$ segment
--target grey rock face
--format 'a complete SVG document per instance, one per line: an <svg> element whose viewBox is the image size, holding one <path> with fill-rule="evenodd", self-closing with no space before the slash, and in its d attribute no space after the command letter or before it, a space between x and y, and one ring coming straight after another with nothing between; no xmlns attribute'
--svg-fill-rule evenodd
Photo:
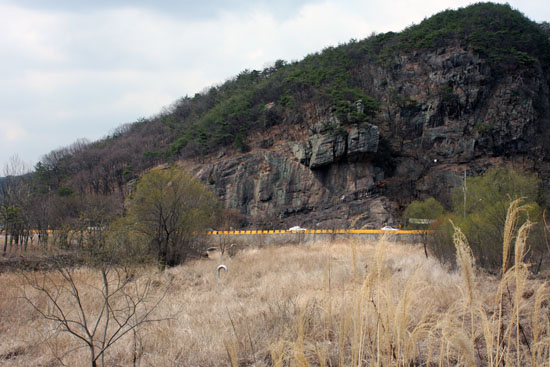
<svg viewBox="0 0 550 367"><path fill-rule="evenodd" d="M294 155L298 160L301 164L309 165L309 161L311 157L311 146L309 142L299 142L301 143L296 143L292 144L292 151Z"/></svg>
<svg viewBox="0 0 550 367"><path fill-rule="evenodd" d="M313 169L280 152L252 152L237 158L228 158L217 163L198 166L194 167L194 173L204 181L210 179L216 192L227 208L235 208L250 218L250 225L256 227L284 228L299 225L309 228L348 228L352 220L357 228L364 226L376 228L392 220L391 203L386 199L374 193L376 171L372 165L362 162L334 164L327 166L323 173Z"/></svg>
<svg viewBox="0 0 550 367"><path fill-rule="evenodd" d="M328 165L334 162L335 158L334 151L337 143L337 139L336 135L332 134L320 135L321 134L316 134L311 137L309 141L311 145L312 149L312 153L310 161L310 168L316 168Z"/></svg>
<svg viewBox="0 0 550 367"><path fill-rule="evenodd" d="M491 166L517 162L546 178L550 178L550 76L544 74L540 66L520 66L506 74L496 74L488 62L470 50L451 45L444 49L402 55L394 59L389 67L370 62L358 66L357 74L362 76L363 91L379 100L381 106L377 114L367 123L345 126L328 112L304 122L300 133L281 134L268 151L255 150L239 157L223 156L218 162L195 167L195 173L205 181L212 177L214 188L228 208L235 208L248 216L251 225L277 228L298 225L308 228L361 227L379 228L383 224L393 224L398 213L412 200L433 196L444 202L448 201L451 188L460 184L463 171L478 175Z"/></svg>
<svg viewBox="0 0 550 367"><path fill-rule="evenodd" d="M350 156L356 155L360 155L366 153L376 153L378 149L379 135L378 127L374 125L370 124L366 124L362 127L352 127L349 131L347 138L347 154Z"/></svg>
<svg viewBox="0 0 550 367"><path fill-rule="evenodd" d="M488 61L468 49L453 45L443 49L402 55L394 59L390 69L369 63L363 66L362 72L370 77L367 92L381 102L381 108L372 123L379 127L380 141L385 141L391 149L394 171L392 175L386 172L382 193L402 208L412 200L433 196L444 202L448 202L450 189L460 180L460 175L466 170L471 174L482 174L489 166L521 161L521 167L537 166L536 174L550 171L549 165L550 149L544 148L550 140L550 76L544 73L539 65L521 66L506 72L493 70Z"/></svg>
<svg viewBox="0 0 550 367"><path fill-rule="evenodd" d="M312 169L325 167L348 157L357 157L369 153L376 153L378 148L378 140L379 138L378 127L371 124L365 123L360 127L354 126L347 130L343 128L336 129L327 129L325 124L318 124L312 128L307 142L295 143L292 148L293 153L299 162L308 166Z"/></svg>

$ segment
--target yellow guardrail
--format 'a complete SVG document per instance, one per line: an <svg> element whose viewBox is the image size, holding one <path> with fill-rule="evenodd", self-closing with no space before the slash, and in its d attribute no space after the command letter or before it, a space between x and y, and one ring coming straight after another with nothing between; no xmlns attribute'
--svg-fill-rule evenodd
<svg viewBox="0 0 550 367"><path fill-rule="evenodd" d="M51 233L55 232L55 230L49 229L47 230L41 230L43 231L37 230L31 230L25 231L23 232L35 234L47 232L47 233ZM4 233L5 231L6 230L0 229L0 233Z"/></svg>
<svg viewBox="0 0 550 367"><path fill-rule="evenodd" d="M236 235L281 234L359 234L420 234L433 233L433 230L380 230L358 229L319 229L317 230L242 230L220 231L206 231L206 235ZM31 230L27 232L37 234L45 231ZM56 232L56 230L49 229L44 232L51 233ZM4 232L4 230L0 230L0 234Z"/></svg>
<svg viewBox="0 0 550 367"><path fill-rule="evenodd" d="M221 231L207 231L206 235L229 235L272 234L344 234L413 234L419 234L434 233L430 230L422 231L424 230L379 230L357 229L319 229L317 230L243 230Z"/></svg>

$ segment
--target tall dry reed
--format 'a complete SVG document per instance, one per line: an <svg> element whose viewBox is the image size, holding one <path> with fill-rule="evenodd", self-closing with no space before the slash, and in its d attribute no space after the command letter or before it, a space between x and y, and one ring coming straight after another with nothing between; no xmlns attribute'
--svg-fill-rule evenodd
<svg viewBox="0 0 550 367"><path fill-rule="evenodd" d="M326 322L322 325L340 325L329 332L320 335L332 335L337 343L322 339L303 341L292 346L301 350L300 356L307 355L310 365L325 364L343 366L398 366L421 365L456 366L550 366L550 326L549 309L550 291L545 281L529 280L529 264L525 263L525 256L528 250L528 233L533 224L527 220L520 226L519 215L527 209L515 200L508 211L504 243L502 276L498 279L485 273L478 278L473 255L466 238L459 228L455 227L454 240L460 278L447 273L445 277L453 277L451 281L443 282L427 277L427 262L405 270L395 266L395 258L387 262L386 245L382 240L376 247L374 257L365 261L367 270L363 275L363 283L357 281L357 263L362 261L357 255L356 244L350 244L350 259L353 271L340 299L325 300L325 305L340 302L339 313L332 315L336 322ZM321 361L318 354L307 354L307 350L320 345L333 345L334 351L323 354L325 359ZM433 297L445 293L448 298L443 304ZM292 358L287 358L286 365L294 365Z"/></svg>

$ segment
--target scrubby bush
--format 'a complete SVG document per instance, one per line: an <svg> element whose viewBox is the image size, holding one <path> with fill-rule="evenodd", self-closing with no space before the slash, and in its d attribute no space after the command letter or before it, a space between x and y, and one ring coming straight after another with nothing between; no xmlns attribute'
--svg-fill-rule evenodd
<svg viewBox="0 0 550 367"><path fill-rule="evenodd" d="M431 221L440 217L446 212L444 207L436 200L432 197L430 197L423 201L414 201L405 209L403 216L403 223L405 223L406 228L413 229L424 229L432 223ZM414 221L419 219L422 221ZM421 220L427 220L424 222Z"/></svg>
<svg viewBox="0 0 550 367"><path fill-rule="evenodd" d="M450 213L446 214L441 205L436 200L431 198L423 202L412 202L404 213L404 218L415 218L438 219L434 224L435 233L430 238L428 246L431 253L444 262L454 262L454 246L452 241L453 225L459 227L469 240L470 246L478 264L487 269L500 269L506 260L502 258L503 244L505 240L506 226L517 228L528 220L535 223L531 228L529 234L531 250L528 255L529 261L538 265L535 269L540 268L546 249L542 222L542 209L545 205L541 189L541 182L536 176L507 168L495 168L487 170L484 175L475 177L467 178L462 185L453 189L452 194L452 207ZM515 201L522 204L518 212L514 223L506 223L509 206Z"/></svg>
<svg viewBox="0 0 550 367"><path fill-rule="evenodd" d="M488 170L483 176L473 177L466 180L465 193L463 187L457 187L452 191L453 213L453 219L456 225L460 227L468 238L475 256L480 265L487 268L500 268L502 264L502 245L504 237L507 211L510 203L520 198L525 205L519 214L516 226L523 224L528 218L532 221L541 221L541 210L538 202L541 184L539 179L533 175L525 174L511 169L499 168Z"/></svg>

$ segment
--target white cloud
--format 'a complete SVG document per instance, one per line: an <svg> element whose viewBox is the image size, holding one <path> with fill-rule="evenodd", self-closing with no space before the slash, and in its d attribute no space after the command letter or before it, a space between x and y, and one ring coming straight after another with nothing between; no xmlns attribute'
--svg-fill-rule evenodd
<svg viewBox="0 0 550 367"><path fill-rule="evenodd" d="M40 13L10 6L0 6L0 33L3 35L0 38L0 55L9 59L14 59L19 61L23 60L29 63L56 63L65 61L66 57L61 50L58 40L53 36L57 35L62 31L62 27L59 15L54 15L46 13Z"/></svg>
<svg viewBox="0 0 550 367"><path fill-rule="evenodd" d="M12 146L21 141L25 139L28 135L27 131L21 126L15 123L10 121L0 120L0 138L4 144L8 144Z"/></svg>

